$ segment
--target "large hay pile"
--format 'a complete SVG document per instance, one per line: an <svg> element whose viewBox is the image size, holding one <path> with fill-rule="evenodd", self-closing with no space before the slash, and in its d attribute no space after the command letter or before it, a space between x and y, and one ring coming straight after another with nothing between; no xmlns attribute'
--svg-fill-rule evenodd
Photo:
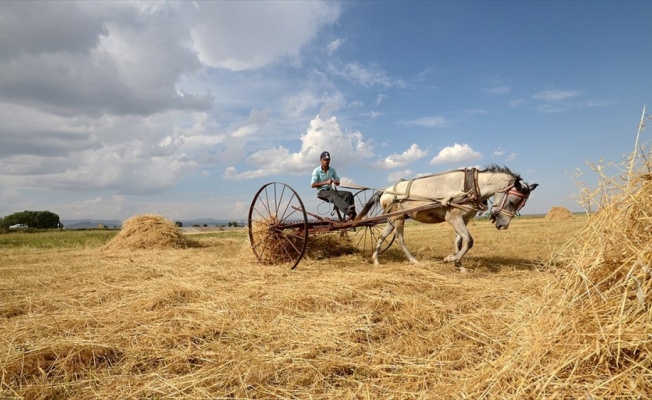
<svg viewBox="0 0 652 400"><path fill-rule="evenodd" d="M549 212L545 215L545 220L550 221L563 221L575 218L573 215L566 207L560 207L556 206L551 208Z"/></svg>
<svg viewBox="0 0 652 400"><path fill-rule="evenodd" d="M165 249L184 248L189 247L189 243L174 223L158 215L150 214L135 216L125 221L119 234L103 247L107 250L132 249Z"/></svg>
<svg viewBox="0 0 652 400"><path fill-rule="evenodd" d="M630 162L633 167L636 161L643 164L640 168L629 168L629 175L618 178L607 178L601 174L601 187L593 193L601 198L589 199L595 204L599 204L602 211L590 216L589 223L567 245L551 258L550 269L558 279L544 289L545 302L540 305L522 304L523 314L531 314L533 319L526 319L522 325L512 327L513 336L505 346L500 357L478 367L478 374L469 381L472 397L482 398L494 393L503 398L624 398L639 399L652 397L652 183L649 178L651 167L649 155L637 157L633 155ZM595 168L596 172L604 175L604 168Z"/></svg>
<svg viewBox="0 0 652 400"><path fill-rule="evenodd" d="M274 265L292 262L298 258L302 247L306 245L305 254L308 258L320 259L354 253L355 249L347 235L342 235L341 232L333 233L311 234L308 240L304 236L304 231L300 229L269 229L273 225L282 225L276 217L270 217L257 220L252 222L252 237L255 244L251 247L263 264Z"/></svg>

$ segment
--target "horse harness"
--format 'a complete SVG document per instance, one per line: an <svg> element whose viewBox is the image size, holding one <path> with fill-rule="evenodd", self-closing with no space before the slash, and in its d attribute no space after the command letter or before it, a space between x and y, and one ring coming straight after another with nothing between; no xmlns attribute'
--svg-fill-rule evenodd
<svg viewBox="0 0 652 400"><path fill-rule="evenodd" d="M479 170L476 168L465 168L459 171L464 171L464 182L461 195L444 202L440 200L410 194L410 190L413 182L417 179L421 179L442 174L434 174L408 180L405 192L397 192L397 185L405 180L400 181L393 186L392 190L386 193L395 194L392 203L396 203L405 200L433 201L442 205L448 205L460 208L463 207L460 203L472 202L480 214L488 210L487 200L483 201L480 196L480 191L478 181L478 176ZM508 186L496 193L504 193L498 208L491 212L491 219L495 220L496 216L500 214L512 219L518 211L523 208L529 196L529 192L524 193L516 188L516 181L512 181ZM515 195L521 199L515 208L515 212L505 211L505 206L509 195Z"/></svg>
<svg viewBox="0 0 652 400"><path fill-rule="evenodd" d="M410 194L411 186L415 180L440 175L442 174L433 174L411 179L407 181L407 185L404 193L397 191L397 185L406 180L402 180L394 185L389 193L394 194L392 203L396 203L405 200L412 200L431 201L445 205L449 205L457 207L461 207L459 203L472 202L480 213L487 211L488 207L486 201L482 201L478 182L478 176L479 170L476 168L465 168L459 171L464 171L464 181L461 195L444 201Z"/></svg>

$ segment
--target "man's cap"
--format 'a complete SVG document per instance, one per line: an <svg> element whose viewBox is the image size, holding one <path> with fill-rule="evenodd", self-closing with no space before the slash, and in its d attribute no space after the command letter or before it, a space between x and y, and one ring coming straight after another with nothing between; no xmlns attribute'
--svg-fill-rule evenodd
<svg viewBox="0 0 652 400"><path fill-rule="evenodd" d="M330 155L329 152L325 151L323 152L322 152L320 156L320 160L323 159L330 159Z"/></svg>

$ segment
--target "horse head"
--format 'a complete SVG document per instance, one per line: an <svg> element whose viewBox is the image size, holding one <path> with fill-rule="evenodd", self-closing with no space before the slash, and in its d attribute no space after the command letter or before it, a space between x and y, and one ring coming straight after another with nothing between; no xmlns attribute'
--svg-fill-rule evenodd
<svg viewBox="0 0 652 400"><path fill-rule="evenodd" d="M511 221L518 211L523 208L530 194L539 184L535 183L529 185L521 179L517 179L505 188L496 192L495 201L491 208L490 217L490 221L496 224L496 228L500 230L504 230L508 228ZM500 201L497 197L502 194Z"/></svg>

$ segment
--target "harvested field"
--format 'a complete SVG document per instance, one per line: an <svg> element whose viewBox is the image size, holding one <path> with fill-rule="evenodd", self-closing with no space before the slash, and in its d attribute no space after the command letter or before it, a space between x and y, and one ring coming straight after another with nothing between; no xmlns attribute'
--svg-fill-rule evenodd
<svg viewBox="0 0 652 400"><path fill-rule="evenodd" d="M218 234L192 235L202 245L189 248L104 250L98 247L49 249L3 248L0 264L0 361L2 372L1 397L13 399L226 398L478 398L487 388L477 382L515 340L555 289L547 287L555 275L540 269L555 249L560 249L570 232L579 230L586 221L562 224L522 218L515 220L508 231L499 232L486 221L477 221L472 228L477 244L467 257L466 266L476 271L463 277L450 265L439 262L452 247L452 230L447 226L407 225L406 239L422 265L405 264L402 252L394 247L388 250L379 269L357 254L330 255L310 252L294 272L257 264L244 235L226 237ZM505 396L518 391L516 386L501 388Z"/></svg>
<svg viewBox="0 0 652 400"><path fill-rule="evenodd" d="M476 245L465 258L465 266L474 272L464 275L440 261L452 250L453 230L447 225L407 224L406 241L421 264L409 265L396 245L386 251L378 268L346 245L332 246L337 237L319 237L295 271L257 264L244 231L194 234L192 246L167 245L156 248L107 247L117 236L102 243L80 238L77 246L69 236L59 247L32 246L39 234L9 233L0 248L0 399L221 399L225 398L256 399L413 399L650 398L652 385L652 239L649 228L652 211L652 183L646 173L630 176L601 201L601 212L556 222L541 218L515 218L508 231L498 231L485 219L470 224Z"/></svg>

